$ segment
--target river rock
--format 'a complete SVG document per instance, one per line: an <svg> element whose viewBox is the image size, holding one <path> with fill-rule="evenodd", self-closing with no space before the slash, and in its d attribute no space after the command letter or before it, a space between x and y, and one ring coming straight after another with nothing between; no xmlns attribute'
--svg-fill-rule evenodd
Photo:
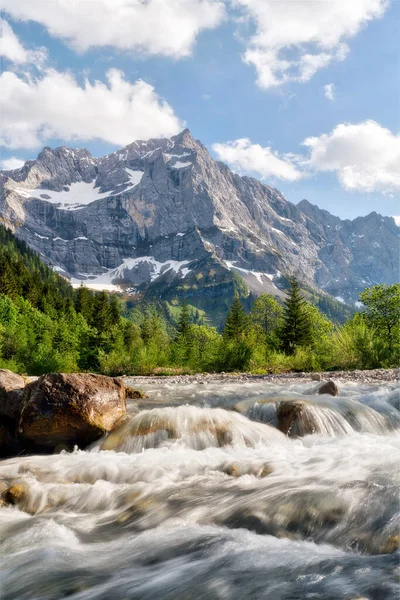
<svg viewBox="0 0 400 600"><path fill-rule="evenodd" d="M278 429L290 437L302 435L302 436L314 433L317 428L317 424L311 412L307 410L307 404L301 400L283 401L277 404L276 413L278 424Z"/></svg>
<svg viewBox="0 0 400 600"><path fill-rule="evenodd" d="M19 417L21 406L20 406L22 391L25 385L25 381L23 377L5 369L0 369L0 417L15 420Z"/></svg>
<svg viewBox="0 0 400 600"><path fill-rule="evenodd" d="M26 501L28 493L28 488L26 484L18 483L11 486L3 492L2 497L6 504L17 505Z"/></svg>
<svg viewBox="0 0 400 600"><path fill-rule="evenodd" d="M316 381L321 381L322 379L322 377L320 373L312 373L311 376L311 380Z"/></svg>
<svg viewBox="0 0 400 600"><path fill-rule="evenodd" d="M14 389L24 387L25 381L23 377L7 369L0 369L0 397L2 397L4 393Z"/></svg>
<svg viewBox="0 0 400 600"><path fill-rule="evenodd" d="M333 396L338 396L338 388L336 384L333 380L329 380L321 384L317 391L317 394L327 394Z"/></svg>
<svg viewBox="0 0 400 600"><path fill-rule="evenodd" d="M21 449L17 437L17 426L22 407L23 389L25 385L25 381L23 377L5 369L0 369L0 457L4 458L18 453Z"/></svg>
<svg viewBox="0 0 400 600"><path fill-rule="evenodd" d="M126 415L126 395L124 385L117 379L91 374L64 374L58 373L45 375L25 388L22 412L20 422L19 434L28 450L43 452L53 451L61 445L71 449L76 445L83 448L113 429Z"/></svg>

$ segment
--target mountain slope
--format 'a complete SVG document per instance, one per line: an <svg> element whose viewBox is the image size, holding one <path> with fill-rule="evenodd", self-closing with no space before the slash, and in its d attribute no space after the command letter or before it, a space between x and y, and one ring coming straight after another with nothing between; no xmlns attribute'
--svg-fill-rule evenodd
<svg viewBox="0 0 400 600"><path fill-rule="evenodd" d="M352 221L343 221L303 201L297 207L284 199L281 193L252 178L236 175L225 165L214 160L203 145L186 130L170 139L138 141L103 158L93 158L87 150L62 147L54 149L45 148L35 161L29 161L20 169L1 173L2 188L0 211L2 221L39 253L57 270L77 282L84 280L94 287L105 288L119 285L132 292L166 297L172 294L185 295L204 299L231 296L242 278L250 290L256 293L264 291L281 295L281 275L294 274L310 287L323 290L349 302L357 302L359 291L374 283L392 283L398 279L398 243L399 229L392 218L372 214Z"/></svg>

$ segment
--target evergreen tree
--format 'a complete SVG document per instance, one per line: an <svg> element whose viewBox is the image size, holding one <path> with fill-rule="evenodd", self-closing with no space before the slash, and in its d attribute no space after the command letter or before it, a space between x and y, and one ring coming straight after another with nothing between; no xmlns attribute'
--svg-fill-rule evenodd
<svg viewBox="0 0 400 600"><path fill-rule="evenodd" d="M177 339L188 338L190 333L191 323L190 315L186 300L184 298L177 328Z"/></svg>
<svg viewBox="0 0 400 600"><path fill-rule="evenodd" d="M118 300L116 294L112 294L110 304L109 316L111 325L119 325L121 320L119 307L118 302Z"/></svg>
<svg viewBox="0 0 400 600"><path fill-rule="evenodd" d="M184 298L182 305L182 307L179 319L173 352L174 359L180 363L186 364L188 361L191 353L192 341L191 329L192 327L189 309Z"/></svg>
<svg viewBox="0 0 400 600"><path fill-rule="evenodd" d="M100 335L104 332L107 332L111 324L110 304L108 295L104 290L95 295L94 304L94 310L92 320L92 324L97 330Z"/></svg>
<svg viewBox="0 0 400 600"><path fill-rule="evenodd" d="M142 339L145 344L149 343L151 339L153 334L152 319L152 312L148 309L146 309L142 323L140 325L140 332Z"/></svg>
<svg viewBox="0 0 400 600"><path fill-rule="evenodd" d="M311 323L307 311L307 304L300 292L299 282L294 278L291 278L288 296L284 303L282 327L280 333L280 339L282 347L285 353L293 355L297 347L307 346L311 341Z"/></svg>
<svg viewBox="0 0 400 600"><path fill-rule="evenodd" d="M223 338L226 340L233 340L238 341L244 338L249 324L248 316L242 306L238 294L236 294L229 310L223 332Z"/></svg>
<svg viewBox="0 0 400 600"><path fill-rule="evenodd" d="M92 314L92 300L91 295L87 287L81 284L77 291L76 295L75 306L76 312L81 314L88 321L90 321Z"/></svg>

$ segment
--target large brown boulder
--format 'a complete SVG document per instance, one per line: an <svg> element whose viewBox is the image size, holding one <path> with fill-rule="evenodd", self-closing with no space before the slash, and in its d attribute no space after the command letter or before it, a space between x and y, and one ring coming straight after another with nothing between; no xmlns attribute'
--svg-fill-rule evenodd
<svg viewBox="0 0 400 600"><path fill-rule="evenodd" d="M20 421L19 434L27 451L55 451L59 448L71 449L75 445L83 448L109 431L126 416L126 396L124 384L116 379L100 375L86 374L66 374L57 373L42 376L36 381L26 386L24 393L23 406Z"/></svg>
<svg viewBox="0 0 400 600"><path fill-rule="evenodd" d="M5 369L0 369L0 418L7 418L17 420L19 416L21 407L20 404L22 392L25 385L25 381L23 377Z"/></svg>
<svg viewBox="0 0 400 600"><path fill-rule="evenodd" d="M5 369L0 369L0 457L6 457L10 455L17 454L21 449L17 437L17 431L19 418L22 406L23 389L25 385L25 381L23 377Z"/></svg>

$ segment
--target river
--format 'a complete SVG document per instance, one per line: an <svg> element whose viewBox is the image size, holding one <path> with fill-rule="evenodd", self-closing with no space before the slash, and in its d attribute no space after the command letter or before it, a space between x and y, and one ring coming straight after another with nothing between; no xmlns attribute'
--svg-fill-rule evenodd
<svg viewBox="0 0 400 600"><path fill-rule="evenodd" d="M151 398L129 404L130 418L117 430L85 451L43 456L17 457L0 462L0 481L23 484L28 492L22 505L0 507L1 600L229 600L284 600L311 599L381 600L398 599L399 533L399 406L400 386L394 383L374 384L339 382L339 397L313 396L310 382L268 383L264 381L189 383L174 384L161 381L143 386ZM314 433L304 436L301 423L289 438L276 428L278 398L305 401L305 420L313 423Z"/></svg>

